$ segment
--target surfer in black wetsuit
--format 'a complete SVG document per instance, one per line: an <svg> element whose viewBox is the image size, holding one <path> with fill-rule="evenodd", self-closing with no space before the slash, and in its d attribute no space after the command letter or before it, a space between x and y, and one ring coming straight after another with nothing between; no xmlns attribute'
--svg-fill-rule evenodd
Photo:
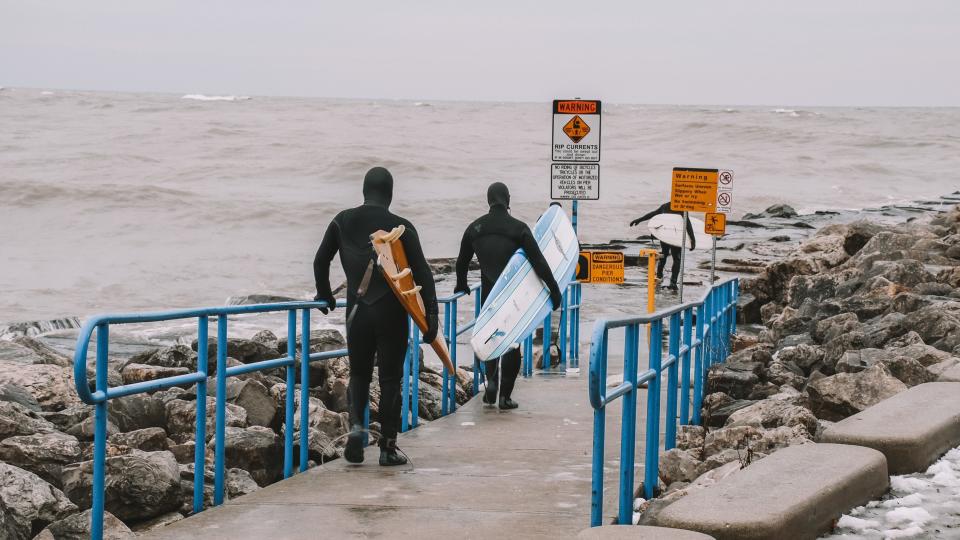
<svg viewBox="0 0 960 540"><path fill-rule="evenodd" d="M673 258L671 273L671 281L668 289L675 292L678 288L678 280L681 262L681 248L661 241L661 247L662 251L660 259L657 266L657 279L662 280L667 257L669 256ZM673 214L682 216L683 212L675 211L671 210L669 201L656 209L630 222L631 227L653 218L654 216L662 214ZM691 250L696 249L696 238L694 234L690 220L686 219L686 232L691 244Z"/></svg>
<svg viewBox="0 0 960 540"><path fill-rule="evenodd" d="M509 214L510 195L506 185L497 182L490 185L487 193L489 212L469 225L464 233L456 266L457 281L454 291L468 293L467 274L470 262L476 253L481 270L481 302L485 301L490 291L512 256L519 248L523 249L535 272L549 289L553 310L561 307L562 293L529 227ZM486 361L484 365L487 382L483 402L490 405L497 403L498 386L500 392L499 405L500 409L515 409L519 405L510 398L520 369L521 356L519 348L513 348L501 357L503 366L498 385L498 359Z"/></svg>
<svg viewBox="0 0 960 540"><path fill-rule="evenodd" d="M363 462L364 416L376 356L381 393L379 412L381 431L379 464L387 466L406 464L407 459L398 453L396 441L401 421L401 393L402 371L409 333L408 315L375 265L370 235L378 230L389 231L402 224L406 230L400 238L416 283L422 287L420 291L427 314L428 328L423 337L424 343L431 343L436 337L438 329L438 308L433 277L425 259L416 229L409 221L391 213L388 209L392 199L393 178L385 168L375 167L366 174L363 185L364 205L341 211L330 223L316 254L314 268L317 292L315 300L326 302L330 309L334 309L335 301L330 287L329 270L334 255L338 252L347 280L347 341L350 369L348 395L351 429L343 456L351 463Z"/></svg>

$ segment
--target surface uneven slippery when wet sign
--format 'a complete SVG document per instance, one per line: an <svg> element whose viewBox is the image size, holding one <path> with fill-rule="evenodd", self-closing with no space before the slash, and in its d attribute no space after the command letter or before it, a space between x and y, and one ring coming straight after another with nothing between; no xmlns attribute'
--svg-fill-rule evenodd
<svg viewBox="0 0 960 540"><path fill-rule="evenodd" d="M675 211L696 212L715 212L718 193L718 169L684 168L673 168L672 178L671 201L671 210Z"/></svg>

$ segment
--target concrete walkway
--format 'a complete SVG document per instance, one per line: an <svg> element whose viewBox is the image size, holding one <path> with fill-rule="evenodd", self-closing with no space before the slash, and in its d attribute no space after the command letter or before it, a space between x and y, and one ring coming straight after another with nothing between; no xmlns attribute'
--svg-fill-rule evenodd
<svg viewBox="0 0 960 540"><path fill-rule="evenodd" d="M452 414L401 436L400 446L412 460L412 464L391 470L377 466L378 449L369 448L364 465L356 466L337 460L179 522L146 536L149 540L202 538L206 540L250 538L292 539L339 538L573 538L589 525L593 410L588 403L586 364L582 373L536 375L532 380L520 380L514 396L522 408L507 413L482 406L478 396ZM607 429L604 522L616 513L616 480L619 463L620 402L615 403L607 412ZM637 456L642 459L642 432L645 395L639 395ZM611 380L619 377L620 366L610 366Z"/></svg>

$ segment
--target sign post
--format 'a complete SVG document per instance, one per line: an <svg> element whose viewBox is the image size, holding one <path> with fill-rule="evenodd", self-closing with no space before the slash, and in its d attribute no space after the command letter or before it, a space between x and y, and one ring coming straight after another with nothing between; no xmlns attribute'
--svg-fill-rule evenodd
<svg viewBox="0 0 960 540"><path fill-rule="evenodd" d="M578 100L553 100L553 115L551 181L551 199L556 200L572 200L572 226L577 230L579 200L599 200L601 121L602 106L599 100Z"/></svg>

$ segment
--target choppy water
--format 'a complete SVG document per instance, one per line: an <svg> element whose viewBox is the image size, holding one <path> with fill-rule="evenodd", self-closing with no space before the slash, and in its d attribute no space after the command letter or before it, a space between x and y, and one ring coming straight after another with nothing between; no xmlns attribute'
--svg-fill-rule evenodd
<svg viewBox="0 0 960 540"><path fill-rule="evenodd" d="M550 104L361 101L295 98L185 99L178 95L102 93L6 88L0 96L0 322L85 315L91 312L218 304L230 295L265 292L304 296L312 290L311 264L315 248L333 212L359 201L360 178L371 165L391 168L399 185L393 209L418 224L429 256L454 256L463 227L485 209L485 185L502 179L513 189L515 215L532 222L549 201ZM638 234L626 222L667 198L671 166L681 165L726 167L736 170L735 212L757 211L779 201L804 209L855 208L939 195L957 189L956 171L960 169L960 108L911 109L635 106L605 104L601 200L582 204L581 237L587 243Z"/></svg>

